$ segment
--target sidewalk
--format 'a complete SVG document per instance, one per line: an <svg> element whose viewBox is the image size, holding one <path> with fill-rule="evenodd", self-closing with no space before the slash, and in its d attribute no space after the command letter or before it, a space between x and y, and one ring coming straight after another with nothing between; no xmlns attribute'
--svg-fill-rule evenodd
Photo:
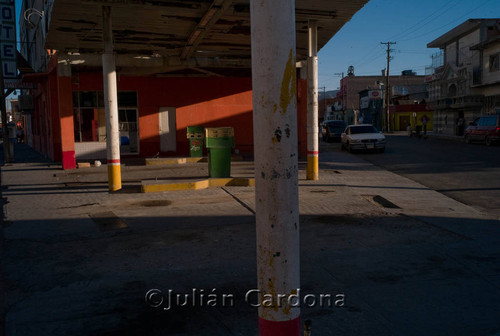
<svg viewBox="0 0 500 336"><path fill-rule="evenodd" d="M16 145L15 163L1 167L2 194L4 199L3 244L1 267L6 296L5 335L257 335L257 310L244 300L245 294L256 286L255 224L254 187L231 186L141 194L140 187L144 180L181 180L208 177L207 163L160 166L126 165L122 167L123 191L108 193L106 166L67 171L41 158L25 145ZM300 163L299 186L301 225L301 294L345 294L344 307L302 306L302 319L312 319L312 335L496 335L500 329L500 223L489 215L453 200L412 181L379 168L347 152L320 153L320 181L306 181L304 164ZM168 291L191 294L194 288L210 293L235 295L234 306L196 306L167 308ZM232 162L232 176L253 177L252 162ZM145 303L145 295L151 289L160 289L165 300L158 308Z"/></svg>

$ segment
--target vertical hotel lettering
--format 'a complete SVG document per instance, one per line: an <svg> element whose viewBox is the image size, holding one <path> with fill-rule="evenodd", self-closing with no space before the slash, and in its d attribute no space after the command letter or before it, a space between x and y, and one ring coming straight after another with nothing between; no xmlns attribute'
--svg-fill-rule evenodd
<svg viewBox="0 0 500 336"><path fill-rule="evenodd" d="M0 21L1 33L0 48L2 63L3 74L5 79L17 78L16 47L16 36L15 13L15 0L0 0Z"/></svg>

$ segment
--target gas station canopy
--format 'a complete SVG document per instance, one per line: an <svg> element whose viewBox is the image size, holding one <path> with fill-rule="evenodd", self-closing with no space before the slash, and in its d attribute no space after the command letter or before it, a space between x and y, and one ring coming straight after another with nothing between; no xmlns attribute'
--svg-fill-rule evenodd
<svg viewBox="0 0 500 336"><path fill-rule="evenodd" d="M47 36L45 48L57 50L65 56L71 64L87 67L100 66L100 55L103 51L102 28L102 6L111 6L114 43L114 50L117 56L117 67L124 73L136 75L188 76L193 75L245 76L250 75L251 62L250 11L249 1L215 0L170 0L55 0L49 14L50 25ZM369 0L296 0L296 27L297 61L306 60L308 51L308 20L317 20L318 28L318 49L324 46L341 28Z"/></svg>

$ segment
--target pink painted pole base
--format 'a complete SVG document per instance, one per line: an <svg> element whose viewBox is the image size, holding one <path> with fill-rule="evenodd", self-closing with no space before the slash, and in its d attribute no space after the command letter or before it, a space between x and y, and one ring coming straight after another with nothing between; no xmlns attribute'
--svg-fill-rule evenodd
<svg viewBox="0 0 500 336"><path fill-rule="evenodd" d="M63 151L62 154L62 165L64 170L70 169L74 169L76 168L75 151Z"/></svg>
<svg viewBox="0 0 500 336"><path fill-rule="evenodd" d="M272 321L266 320L260 317L259 318L259 336L300 336L300 330L301 332L300 323L300 316L292 320L286 321Z"/></svg>

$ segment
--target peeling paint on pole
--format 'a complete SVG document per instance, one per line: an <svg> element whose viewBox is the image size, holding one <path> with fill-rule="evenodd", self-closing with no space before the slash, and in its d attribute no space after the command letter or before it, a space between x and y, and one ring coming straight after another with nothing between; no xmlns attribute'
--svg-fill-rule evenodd
<svg viewBox="0 0 500 336"><path fill-rule="evenodd" d="M289 105L293 99L296 103L296 74L295 59L294 55L293 50L290 50L288 59L283 76L281 88L280 103L281 113L285 114Z"/></svg>
<svg viewBox="0 0 500 336"><path fill-rule="evenodd" d="M297 145L297 111L295 53L295 1L287 0L264 1L252 0L251 7L253 102L256 181L256 214L258 287L260 291L259 324L259 335L285 335L298 336L300 332L300 308L291 306L286 299L300 288L299 245L298 180Z"/></svg>

